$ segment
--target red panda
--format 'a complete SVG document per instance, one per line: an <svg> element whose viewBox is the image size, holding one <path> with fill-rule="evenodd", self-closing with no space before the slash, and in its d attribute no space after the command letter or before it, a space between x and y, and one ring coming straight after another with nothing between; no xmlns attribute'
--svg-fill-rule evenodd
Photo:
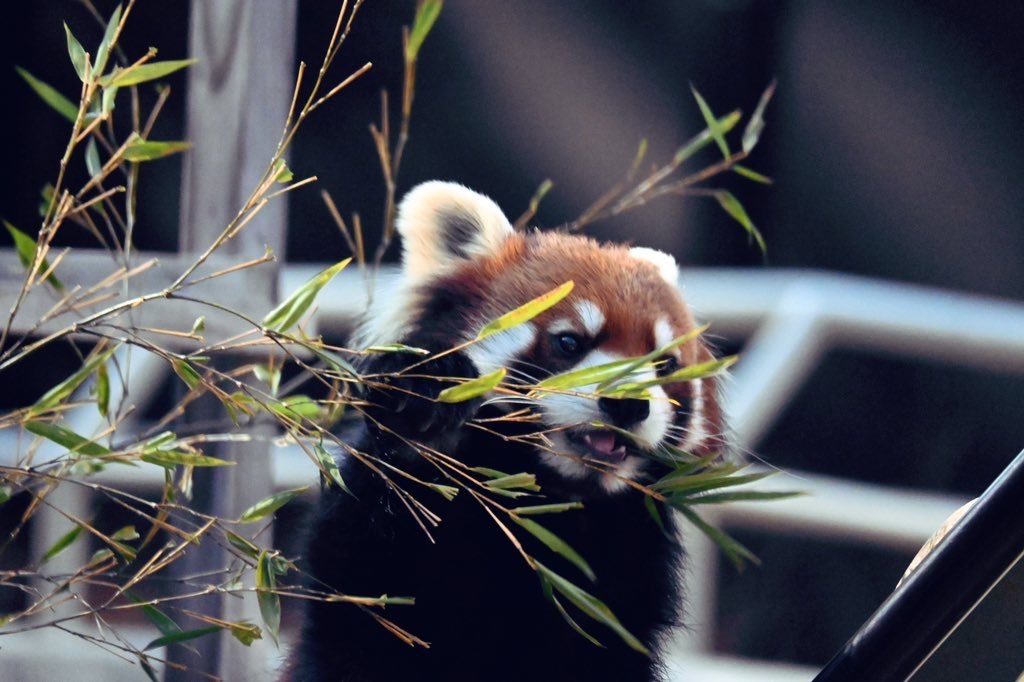
<svg viewBox="0 0 1024 682"><path fill-rule="evenodd" d="M429 538L382 475L352 458L341 458L341 472L351 492L326 489L311 527L305 567L317 586L353 596L409 595L416 605L388 607L385 616L430 645L410 646L378 624L361 606L312 600L288 670L291 681L439 681L656 680L661 673L661 642L679 619L678 573L681 557L672 514L662 513L660 526L652 517L636 484L656 480L665 465L642 453L670 445L703 456L722 448L722 426L714 377L652 387L648 399L595 397L590 386L546 394L496 392L465 403L443 403L434 398L453 382L507 367L509 385L529 386L561 372L649 354L694 329L694 321L677 288L677 267L671 256L652 249L601 244L587 237L554 232L517 232L492 200L455 183L427 182L411 190L400 204L396 225L403 241L402 271L398 280L382 290L354 342L357 347L396 342L435 354L427 357L405 352L367 354L362 368L367 387L364 421L342 436L349 447L369 454L427 483L448 482L418 449L424 448L472 467L535 474L544 501L580 500L584 508L537 518L588 561L597 579L585 585L651 653L637 653L609 631L600 632L601 648L577 633L547 599L528 565L479 502L466 493L428 505L443 519ZM530 321L471 344L485 323L571 280L575 284L568 296ZM711 353L698 336L629 376L639 381L712 359ZM532 555L549 556L529 535L518 540ZM568 608L570 615L591 634L601 626ZM526 407L531 418L510 418ZM405 488L418 485L395 474Z"/></svg>

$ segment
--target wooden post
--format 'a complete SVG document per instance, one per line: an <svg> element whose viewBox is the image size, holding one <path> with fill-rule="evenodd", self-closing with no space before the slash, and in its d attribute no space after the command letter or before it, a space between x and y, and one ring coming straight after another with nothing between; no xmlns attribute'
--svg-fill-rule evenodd
<svg viewBox="0 0 1024 682"><path fill-rule="evenodd" d="M192 2L189 41L191 55L199 60L189 75L186 133L194 148L185 160L180 215L180 249L183 256L204 250L226 226L254 188L272 156L283 127L293 86L296 0L279 0L267 3L242 0ZM220 448L215 455L238 462L235 466L197 472L194 503L204 511L235 519L246 507L272 493L269 444L265 441ZM229 680L259 680L277 677L267 664L269 637L247 649L223 632L220 638L209 636L191 642L198 656L182 647L171 647L169 660L188 666L188 671L167 670L165 680L197 680L199 671ZM283 257L286 229L286 203L278 198L220 252L240 262L261 256L266 245ZM219 603L213 595L182 606L229 620L260 621L254 595ZM187 555L180 568L180 577L224 569L228 556L209 541ZM263 265L256 272L262 274L245 282L256 300L276 301L277 270ZM185 419L208 420L211 410L224 411L215 401L202 402ZM230 359L218 367L229 369ZM260 543L270 540L262 534Z"/></svg>

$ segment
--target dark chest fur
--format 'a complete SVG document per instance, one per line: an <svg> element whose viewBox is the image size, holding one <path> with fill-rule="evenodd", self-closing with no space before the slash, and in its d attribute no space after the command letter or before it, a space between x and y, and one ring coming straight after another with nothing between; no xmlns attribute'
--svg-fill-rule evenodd
<svg viewBox="0 0 1024 682"><path fill-rule="evenodd" d="M526 550L552 569L603 600L633 634L655 653L649 658L626 647L612 631L568 607L574 619L606 646L599 648L571 629L543 594L537 577L479 503L463 491L451 503L425 490L416 495L444 519L430 542L394 493L358 462L347 461L341 472L358 499L332 488L325 491L312 525L304 569L335 591L358 596L415 596L416 606L393 606L380 613L430 644L430 649L408 646L352 604L309 602L305 625L289 671L291 680L379 681L548 680L658 680L658 641L676 621L679 598L676 586L679 547L650 517L639 494L628 493L584 502L585 509L533 518L563 539L588 561L599 579L592 584L576 568L520 532ZM550 491L530 449L481 434L463 440L457 454L463 462L511 471L537 471L544 491ZM672 534L672 516L662 514L668 533ZM355 433L356 447L367 434Z"/></svg>

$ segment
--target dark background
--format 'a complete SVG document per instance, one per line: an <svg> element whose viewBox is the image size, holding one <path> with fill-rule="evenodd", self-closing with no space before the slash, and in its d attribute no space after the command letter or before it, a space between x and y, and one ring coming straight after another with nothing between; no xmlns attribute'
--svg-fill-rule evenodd
<svg viewBox="0 0 1024 682"><path fill-rule="evenodd" d="M688 87L693 84L720 115L736 107L750 113L769 80L779 79L765 134L748 165L776 179L769 189L732 177L721 182L739 196L768 241L767 266L739 227L711 201L667 199L591 229L595 236L666 248L684 265L819 268L1016 299L1024 293L1024 135L1019 134L1024 101L1024 2L925 1L803 2L723 0L629 3L614 0L579 2L449 0L421 58L410 144L399 181L401 191L430 178L454 179L492 196L514 219L545 177L556 183L534 222L548 228L572 219L626 171L642 138L649 138L651 162L662 162L703 124ZM1024 378L852 351L831 352L758 451L772 464L896 485L977 495L1024 444ZM739 576L724 570L718 647L747 655L822 664L890 590L910 557L804 539L744 537L765 559L765 566ZM102 31L76 1L7 2L2 12L0 75L6 122L0 129L3 176L0 215L28 232L38 225L38 192L54 176L67 136L67 123L38 100L12 70L16 63L73 97L77 82L66 56L62 19L87 46L97 44ZM400 25L410 21L414 2L368 1L335 68L336 80L370 60L374 70L314 116L292 150L296 176L316 174L346 216L358 211L369 231L380 224L384 192L367 125L379 119L379 90L389 88L396 109L401 79ZM179 160L169 159L143 168L138 247L176 250ZM287 259L326 262L348 255L316 189L292 194ZM188 3L141 1L123 42L132 57L156 44L162 60L186 57ZM300 2L298 57L317 65L337 13L335 2ZM74 358L42 357L26 378L4 377L0 401L23 404L25 392L45 389L45 368L66 374ZM181 138L185 79L179 74L155 139ZM63 244L92 244L86 235L67 232ZM97 6L108 16L112 2Z"/></svg>

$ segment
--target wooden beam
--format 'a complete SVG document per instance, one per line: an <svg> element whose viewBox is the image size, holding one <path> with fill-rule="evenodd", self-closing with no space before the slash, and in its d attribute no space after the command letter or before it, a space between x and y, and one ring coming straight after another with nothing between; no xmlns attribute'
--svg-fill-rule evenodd
<svg viewBox="0 0 1024 682"><path fill-rule="evenodd" d="M194 149L184 159L179 242L182 255L202 253L216 238L244 204L273 155L285 121L293 87L297 1L255 2L251 0L192 2L189 35L190 54L199 62L190 70L186 130ZM197 509L226 518L237 518L245 508L273 492L269 448L265 440L239 446L226 445L216 451L217 456L236 461L237 466L197 472L194 490ZM181 646L169 648L169 660L189 666L187 671L165 670L165 680L172 682L198 679L199 672L230 680L270 680L274 674L267 667L269 636L247 648L223 632L220 637L206 637L190 642L196 655ZM279 199L271 203L218 253L241 262L262 256L266 246L283 255L285 240L286 203ZM243 599L231 599L219 604L215 594L183 606L229 620L261 621L252 592ZM199 551L188 552L182 565L176 567L178 576L211 575L212 580L228 565L229 555L211 542L204 542ZM276 268L267 268L268 278L239 287L229 295L248 310L247 297L263 302L276 299ZM224 408L207 400L185 416L187 421L209 419L210 411ZM231 369L231 359L215 359L220 369ZM269 543L269 534L262 534L259 543Z"/></svg>

